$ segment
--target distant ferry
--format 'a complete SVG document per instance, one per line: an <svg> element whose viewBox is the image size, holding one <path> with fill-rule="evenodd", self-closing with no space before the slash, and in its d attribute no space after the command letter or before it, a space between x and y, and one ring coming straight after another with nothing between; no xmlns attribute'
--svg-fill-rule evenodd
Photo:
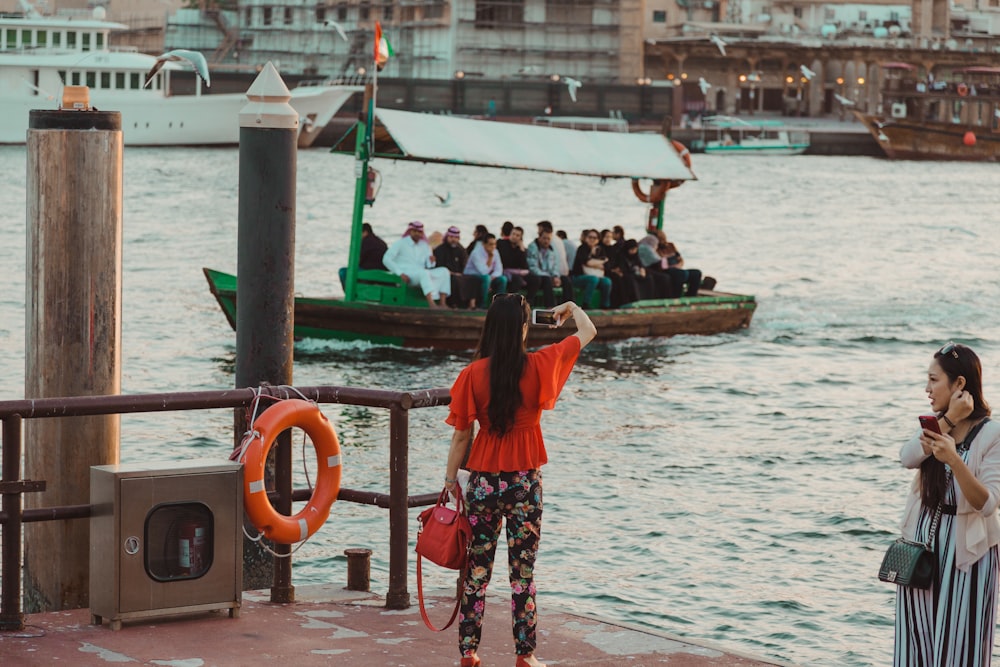
<svg viewBox="0 0 1000 667"><path fill-rule="evenodd" d="M810 145L809 133L804 130L792 130L780 121L763 120L759 121L747 121L739 118L727 116L711 116L703 119L701 138L692 141L691 151L713 154L756 154L797 155L806 151Z"/></svg>
<svg viewBox="0 0 1000 667"><path fill-rule="evenodd" d="M1000 161L1000 66L980 66L956 68L937 78L925 75L916 65L896 62L884 65L884 84L881 94L881 113L870 114L854 111L890 159L907 159L983 161Z"/></svg>
<svg viewBox="0 0 1000 667"><path fill-rule="evenodd" d="M166 62L147 87L142 84L157 59L130 47L109 47L109 33L128 26L104 20L103 8L81 14L40 15L27 5L27 13L0 14L0 144L25 144L30 109L57 109L64 85L89 86L91 104L95 109L121 112L124 144L136 146L233 145L239 144L239 111L248 103L245 94L201 94L201 79L195 95L170 95L170 72L185 68L178 62ZM300 117L299 147L309 145L352 94L362 88L357 86L327 85L293 88L290 103Z"/></svg>

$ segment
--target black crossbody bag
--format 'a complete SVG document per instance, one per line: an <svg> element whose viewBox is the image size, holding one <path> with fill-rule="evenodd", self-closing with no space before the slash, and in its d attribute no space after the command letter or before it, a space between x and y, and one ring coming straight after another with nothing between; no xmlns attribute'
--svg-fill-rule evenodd
<svg viewBox="0 0 1000 667"><path fill-rule="evenodd" d="M939 501L929 530L927 542L923 543L900 538L891 545L885 554L878 573L879 580L897 585L923 589L929 588L934 580L937 568L937 561L933 549L943 505ZM973 428L963 441L971 443L978 434L981 428L989 419L983 420ZM950 485L953 475L949 468L946 479L946 487Z"/></svg>

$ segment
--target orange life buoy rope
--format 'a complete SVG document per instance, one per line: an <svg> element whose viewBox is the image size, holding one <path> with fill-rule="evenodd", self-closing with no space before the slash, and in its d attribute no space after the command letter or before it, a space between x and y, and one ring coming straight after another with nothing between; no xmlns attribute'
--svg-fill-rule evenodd
<svg viewBox="0 0 1000 667"><path fill-rule="evenodd" d="M331 507L339 492L342 468L339 440L331 424L314 403L299 399L288 399L276 403L254 421L241 459L244 464L244 505L251 522L266 537L276 543L291 544L304 540L316 532L328 517ZM292 427L299 427L308 434L313 443L318 459L318 477L307 505L293 516L280 515L270 503L264 483L264 470L269 451L279 434Z"/></svg>

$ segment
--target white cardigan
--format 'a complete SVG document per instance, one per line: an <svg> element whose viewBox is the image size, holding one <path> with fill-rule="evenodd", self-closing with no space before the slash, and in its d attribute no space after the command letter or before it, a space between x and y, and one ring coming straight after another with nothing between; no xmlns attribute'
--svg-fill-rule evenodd
<svg viewBox="0 0 1000 667"><path fill-rule="evenodd" d="M997 509L1000 504L1000 422L991 420L983 426L971 445L967 465L973 474L988 490L988 499L982 508L977 510L966 500L959 485L955 483L957 512L956 519L956 566L963 571L968 571L971 566L983 557L990 548L1000 542L1000 516ZM903 514L902 525L902 534L907 539L913 540L921 509L920 488L920 476L919 471L913 481ZM901 447L900 456L901 464L907 468L918 468L928 455L924 453L919 439L922 432L919 433Z"/></svg>

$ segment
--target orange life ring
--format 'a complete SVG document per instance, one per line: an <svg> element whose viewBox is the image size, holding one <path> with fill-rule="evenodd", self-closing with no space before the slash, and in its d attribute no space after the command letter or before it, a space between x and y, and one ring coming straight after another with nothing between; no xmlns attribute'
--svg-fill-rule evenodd
<svg viewBox="0 0 1000 667"><path fill-rule="evenodd" d="M969 91L968 86L964 83L959 83L957 86L957 91L958 95L964 97L968 95Z"/></svg>
<svg viewBox="0 0 1000 667"><path fill-rule="evenodd" d="M276 403L255 420L252 426L251 440L242 457L244 464L244 505L251 522L266 537L276 543L290 544L302 541L314 534L327 519L332 505L339 493L342 467L339 441L331 424L314 403L299 399L288 399ZM268 498L264 481L264 470L269 451L278 435L293 426L305 431L312 440L318 459L318 476L309 501L301 511L291 517L276 511Z"/></svg>
<svg viewBox="0 0 1000 667"><path fill-rule="evenodd" d="M658 203L663 201L668 190L672 187L673 181L659 180L654 180L650 190L649 194L642 192L637 179L632 179L632 184L633 192L639 200L645 203Z"/></svg>
<svg viewBox="0 0 1000 667"><path fill-rule="evenodd" d="M685 145L680 142L675 140L671 140L672 145L678 153L687 168L691 169L691 155L689 149Z"/></svg>

